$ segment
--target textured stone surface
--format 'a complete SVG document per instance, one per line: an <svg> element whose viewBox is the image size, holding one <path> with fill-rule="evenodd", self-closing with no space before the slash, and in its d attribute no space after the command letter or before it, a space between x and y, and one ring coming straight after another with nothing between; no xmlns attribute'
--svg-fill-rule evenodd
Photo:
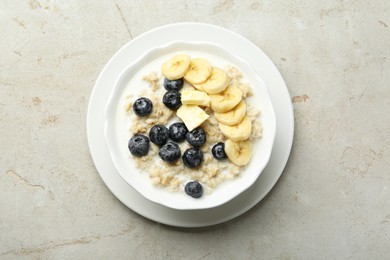
<svg viewBox="0 0 390 260"><path fill-rule="evenodd" d="M1 0L0 5L0 223L0 258L87 259L147 258L236 259L243 258L288 259L386 259L390 254L390 115L390 1L334 1L240 1L226 0L214 1L107 1ZM88 152L85 127L87 103L96 78L109 58L130 39L156 26L183 21L197 21L217 24L237 32L248 38L268 54L283 74L292 96L296 121L294 145L290 160L282 177L267 197L251 211L232 221L213 227L191 230L168 227L145 219L125 207L114 197L99 178Z"/></svg>

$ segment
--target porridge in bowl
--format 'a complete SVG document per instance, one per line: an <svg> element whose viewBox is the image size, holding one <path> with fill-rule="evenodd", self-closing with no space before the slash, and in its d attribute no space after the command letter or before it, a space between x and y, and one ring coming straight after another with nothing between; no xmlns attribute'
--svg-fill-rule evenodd
<svg viewBox="0 0 390 260"><path fill-rule="evenodd" d="M247 102L253 94L249 83L245 82L243 75L238 68L228 64L223 68L213 66L213 61L200 57L191 57L186 54L181 53L171 57L161 65L161 70L153 71L143 76L143 80L148 82L148 86L135 96L130 94L126 95L124 108L129 127L128 131L129 135L128 147L129 151L129 160L134 160L142 174L147 174L153 184L167 189L173 192L182 192L194 198L199 198L207 194L224 181L238 177L252 158L252 143L261 141L262 133L262 126L259 118L260 112L259 108Z"/></svg>

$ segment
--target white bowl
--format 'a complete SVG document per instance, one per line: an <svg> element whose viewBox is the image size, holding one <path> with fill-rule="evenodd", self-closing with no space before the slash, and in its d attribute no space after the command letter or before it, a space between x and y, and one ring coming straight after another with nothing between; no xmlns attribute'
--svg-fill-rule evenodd
<svg viewBox="0 0 390 260"><path fill-rule="evenodd" d="M174 209L185 210L192 210L212 208L223 204L232 199L251 186L256 180L269 161L274 141L276 130L276 123L274 111L267 88L260 77L249 64L223 48L215 44L204 42L174 42L153 49L144 54L140 54L140 58L129 65L121 74L115 85L106 108L105 123L105 140L113 162L121 177L138 192L151 201ZM253 104L261 110L259 119L263 128L262 138L254 142L252 149L253 154L251 161L238 176L230 180L225 180L220 184L209 194L204 194L199 200L186 195L183 191L173 192L161 187L153 185L146 172L141 172L137 169L127 146L130 137L129 128L124 109L124 99L130 93L135 94L145 87L147 87L147 83L142 81L142 76L153 71L160 71L162 62L173 56L176 53L186 53L193 57L200 57L207 58L211 64L222 68L228 64L234 65L240 70L252 87L254 95L246 100L249 104Z"/></svg>

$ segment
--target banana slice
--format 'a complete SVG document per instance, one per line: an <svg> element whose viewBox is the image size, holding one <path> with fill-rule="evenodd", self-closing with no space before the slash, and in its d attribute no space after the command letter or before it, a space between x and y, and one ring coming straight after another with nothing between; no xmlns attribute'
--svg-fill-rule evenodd
<svg viewBox="0 0 390 260"><path fill-rule="evenodd" d="M189 105L181 105L181 106L177 111L177 116L182 119L188 130L191 131L202 124L203 122L209 118L209 116L204 110L197 106Z"/></svg>
<svg viewBox="0 0 390 260"><path fill-rule="evenodd" d="M199 84L204 82L210 77L212 68L209 62L205 59L200 58L196 58L191 60L189 69L188 70L184 77L185 80L192 84Z"/></svg>
<svg viewBox="0 0 390 260"><path fill-rule="evenodd" d="M228 86L224 91L218 94L212 95L210 95L211 101L211 109L218 113L225 113L231 111L242 99L242 93L240 89L238 87L234 86Z"/></svg>
<svg viewBox="0 0 390 260"><path fill-rule="evenodd" d="M172 58L164 63L163 62L162 69L162 74L167 78L170 80L174 80L182 78L187 72L190 66L191 58L189 55L183 54L180 54L176 55Z"/></svg>
<svg viewBox="0 0 390 260"><path fill-rule="evenodd" d="M194 90L183 90L181 93L181 100L182 104L187 105L195 105L207 107L210 106L210 98L205 92Z"/></svg>
<svg viewBox="0 0 390 260"><path fill-rule="evenodd" d="M229 139L236 142L245 140L249 138L251 134L252 130L252 123L249 117L245 116L243 120L238 124L232 126L219 123L219 127L222 133Z"/></svg>
<svg viewBox="0 0 390 260"><path fill-rule="evenodd" d="M197 88L203 89L202 90L209 94L216 94L221 92L226 89L229 83L229 79L225 71L215 67L212 67L211 74L209 78L203 83L199 84L195 84L193 85Z"/></svg>
<svg viewBox="0 0 390 260"><path fill-rule="evenodd" d="M195 88L200 91L201 91L205 92L200 85L193 85L194 87Z"/></svg>
<svg viewBox="0 0 390 260"><path fill-rule="evenodd" d="M230 111L225 113L216 113L215 111L214 115L218 122L227 125L235 125L241 122L241 121L244 117L246 114L246 105L244 101L242 100L239 104ZM183 99L183 95L182 93L182 97Z"/></svg>
<svg viewBox="0 0 390 260"><path fill-rule="evenodd" d="M252 145L250 141L248 140L236 142L234 142L228 139L225 143L225 150L226 154L230 161L239 166L241 166L245 165L250 161L252 154Z"/></svg>

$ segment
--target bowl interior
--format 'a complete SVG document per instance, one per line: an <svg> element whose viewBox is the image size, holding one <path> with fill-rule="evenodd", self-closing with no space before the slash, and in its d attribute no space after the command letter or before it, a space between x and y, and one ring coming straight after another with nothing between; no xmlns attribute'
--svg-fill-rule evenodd
<svg viewBox="0 0 390 260"><path fill-rule="evenodd" d="M129 65L121 74L115 85L106 108L105 123L105 140L113 162L121 177L130 185L147 199L171 208L184 210L212 208L223 204L235 197L253 184L267 164L271 154L276 130L276 123L274 111L267 88L261 78L248 63L217 45L205 42L176 42L155 48L144 54L140 54L140 58ZM224 67L229 64L238 68L252 87L254 96L247 98L247 102L259 108L261 112L259 119L263 128L262 138L253 143L253 153L251 161L239 175L231 180L226 180L215 188L210 194L206 194L199 199L194 199L186 195L183 191L173 192L152 184L147 173L138 170L128 150L127 144L128 140L132 135L129 130L129 123L124 109L126 96L130 94L136 97L139 92L148 87L148 83L142 80L143 76L153 71L159 72L162 63L177 53L186 53L193 57L200 57L207 58L213 66Z"/></svg>

